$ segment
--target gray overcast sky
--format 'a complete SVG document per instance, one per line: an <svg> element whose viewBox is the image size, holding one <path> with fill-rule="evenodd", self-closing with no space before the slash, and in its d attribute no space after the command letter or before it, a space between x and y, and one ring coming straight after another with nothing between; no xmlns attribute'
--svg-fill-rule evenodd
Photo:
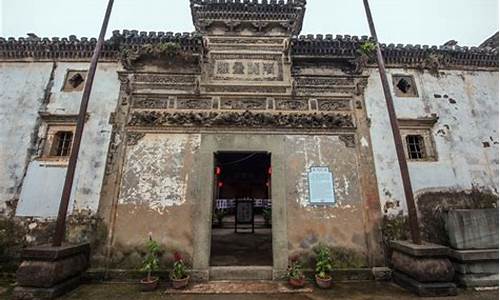
<svg viewBox="0 0 500 300"><path fill-rule="evenodd" d="M479 44L498 30L498 0L370 0L380 40L384 42L440 45L451 39L458 40L460 45L474 46ZM107 0L84 0L80 1L58 0L0 0L0 36L9 37L25 36L27 32L33 32L40 36L56 36L61 37L73 34L78 36L97 37L104 12ZM142 31L172 31L176 32L193 31L188 0L116 0L109 28L108 35L115 29L136 29ZM308 0L306 15L302 33L369 35L362 0Z"/></svg>

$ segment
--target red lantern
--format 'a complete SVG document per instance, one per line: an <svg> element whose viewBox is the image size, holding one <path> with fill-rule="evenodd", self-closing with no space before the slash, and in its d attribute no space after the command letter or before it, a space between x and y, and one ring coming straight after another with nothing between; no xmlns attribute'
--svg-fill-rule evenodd
<svg viewBox="0 0 500 300"><path fill-rule="evenodd" d="M269 175L273 174L272 173L272 169L273 168L269 167L268 172Z"/></svg>
<svg viewBox="0 0 500 300"><path fill-rule="evenodd" d="M218 182L218 187L221 188L223 187L223 182L221 181L222 182Z"/></svg>
<svg viewBox="0 0 500 300"><path fill-rule="evenodd" d="M216 176L220 176L221 172L221 169L218 165L215 169L215 174Z"/></svg>

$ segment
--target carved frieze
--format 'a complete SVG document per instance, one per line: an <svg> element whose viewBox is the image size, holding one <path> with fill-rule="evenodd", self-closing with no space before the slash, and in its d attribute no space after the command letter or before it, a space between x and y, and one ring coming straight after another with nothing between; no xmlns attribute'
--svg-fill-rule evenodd
<svg viewBox="0 0 500 300"><path fill-rule="evenodd" d="M165 98L158 99L152 98L134 98L132 102L132 108L153 109L168 109L169 107L169 99Z"/></svg>
<svg viewBox="0 0 500 300"><path fill-rule="evenodd" d="M211 109L212 107L212 100L210 99L177 99L176 102L176 108L179 109Z"/></svg>
<svg viewBox="0 0 500 300"><path fill-rule="evenodd" d="M275 100L275 109L277 110L281 110L290 111L288 110L294 111L298 110L307 111L308 109L308 105L307 100L303 100L289 99L290 100L285 99Z"/></svg>
<svg viewBox="0 0 500 300"><path fill-rule="evenodd" d="M323 99L319 99L318 102L318 109L321 111L335 111L350 110L351 108L350 100L337 100Z"/></svg>
<svg viewBox="0 0 500 300"><path fill-rule="evenodd" d="M295 78L296 81L298 86L353 86L354 84L354 78L346 77L305 77L299 76Z"/></svg>
<svg viewBox="0 0 500 300"><path fill-rule="evenodd" d="M220 109L231 110L265 110L266 108L266 99L228 99L222 98L220 104Z"/></svg>
<svg viewBox="0 0 500 300"><path fill-rule="evenodd" d="M145 111L136 111L132 113L128 123L129 126L146 127L229 127L270 128L322 129L345 128L355 128L354 122L350 114L330 113L291 113L289 114L247 111L243 112L187 112Z"/></svg>
<svg viewBox="0 0 500 300"><path fill-rule="evenodd" d="M212 85L204 87L206 92L223 93L270 93L283 94L287 92L286 87L276 86L278 87L268 86L252 86L230 85Z"/></svg>

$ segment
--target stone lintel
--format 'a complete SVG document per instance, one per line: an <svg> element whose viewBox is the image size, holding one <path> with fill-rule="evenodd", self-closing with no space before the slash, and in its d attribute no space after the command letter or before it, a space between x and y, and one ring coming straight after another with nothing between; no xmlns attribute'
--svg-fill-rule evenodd
<svg viewBox="0 0 500 300"><path fill-rule="evenodd" d="M453 296L457 296L457 289L455 284L449 282L429 283L421 283L402 273L397 271L393 272L393 278L396 283L401 286L408 290L413 292L421 297L434 297Z"/></svg>
<svg viewBox="0 0 500 300"><path fill-rule="evenodd" d="M23 250L22 255L22 259L27 260L52 261L58 260L83 253L90 253L90 243L82 243L84 244L70 245L63 245L59 247L54 247L50 245L45 245L27 248Z"/></svg>
<svg viewBox="0 0 500 300"><path fill-rule="evenodd" d="M463 262L473 261L492 260L499 260L499 249L470 250L461 250L449 249L449 255L453 260L457 260Z"/></svg>
<svg viewBox="0 0 500 300"><path fill-rule="evenodd" d="M409 241L391 241L391 248L400 252L416 257L434 257L447 256L449 252L449 248L444 246L430 243L423 243L419 245L413 243Z"/></svg>

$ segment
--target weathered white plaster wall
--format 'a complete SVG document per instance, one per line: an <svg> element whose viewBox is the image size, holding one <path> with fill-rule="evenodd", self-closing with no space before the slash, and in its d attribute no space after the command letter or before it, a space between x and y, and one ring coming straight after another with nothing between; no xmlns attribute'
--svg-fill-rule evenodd
<svg viewBox="0 0 500 300"><path fill-rule="evenodd" d="M49 104L41 105L45 87L48 85L53 63L42 64L36 63L7 63L0 65L0 79L5 86L1 91L2 120L8 120L0 130L0 137L2 146L0 163L13 175L6 174L0 175L1 196L0 205L12 197L13 187L21 181L24 173L24 162L31 135L36 133L35 126L39 111L60 115L77 115L83 91L66 93L62 90L67 70L88 70L89 63L72 63L58 62L55 71ZM118 64L100 63L96 74L88 110L89 117L85 126L75 178L71 201L75 210L84 210L97 211L112 127L109 123L110 115L115 109L119 94ZM53 177L49 174L55 173L59 174L64 167L59 164L53 165L46 163L42 164L35 160L30 163L19 202L17 215L47 217L53 217L58 213L54 207L58 207L63 183L58 176ZM7 149L6 145L17 145ZM51 193L42 193L44 189ZM45 203L43 210L40 203ZM45 133L40 131L39 136Z"/></svg>
<svg viewBox="0 0 500 300"><path fill-rule="evenodd" d="M33 135L39 110L42 104L45 89L51 73L52 63L0 63L0 118L2 125L0 129L0 171L0 215L6 213L6 202L16 199L18 195L18 188L22 182L29 155L29 151L33 139Z"/></svg>
<svg viewBox="0 0 500 300"><path fill-rule="evenodd" d="M413 119L430 117L434 113L440 118L432 129L438 161L408 162L414 193L418 194L433 190L471 189L473 185L497 192L499 163L498 158L498 72L445 71L439 78L416 70L389 69L389 81L392 82L391 74L409 74L414 76L418 90L419 96L414 98L394 98L398 119ZM396 214L402 211L406 211L400 174L390 125L378 72L375 68L371 72L365 94L368 114L371 121L371 132L376 170L382 207L388 202L392 202L397 206L388 210L387 214ZM488 142L490 146L486 148L482 142Z"/></svg>

